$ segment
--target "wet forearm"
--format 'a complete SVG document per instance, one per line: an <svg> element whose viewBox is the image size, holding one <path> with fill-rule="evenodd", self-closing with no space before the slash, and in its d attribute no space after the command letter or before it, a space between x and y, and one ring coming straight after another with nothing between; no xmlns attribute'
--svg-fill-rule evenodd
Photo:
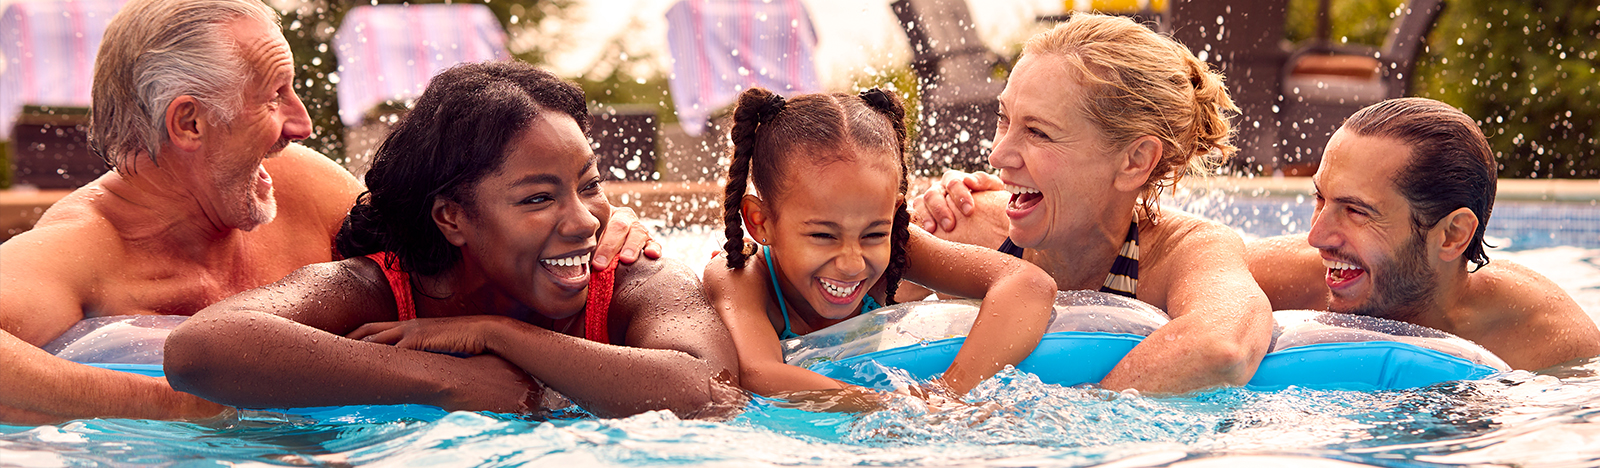
<svg viewBox="0 0 1600 468"><path fill-rule="evenodd" d="M1247 384L1270 343L1271 326L1270 313L1265 321L1252 317L1228 317L1208 319L1199 313L1180 317L1153 332L1127 354L1101 382L1103 388L1118 390L1131 388L1146 392L1163 393L1180 393L1219 386Z"/></svg>
<svg viewBox="0 0 1600 468"><path fill-rule="evenodd" d="M1055 286L1041 271L1037 278L1021 274L1012 275L999 282L984 297L979 314L964 344L944 377L945 383L955 392L963 394L1008 365L1015 365L1030 355L1041 339L1051 317Z"/></svg>
<svg viewBox="0 0 1600 468"><path fill-rule="evenodd" d="M845 384L810 370L775 360L771 362L761 363L741 363L740 384L748 390L761 395L770 397L781 393L802 391L825 390L834 390L848 388Z"/></svg>
<svg viewBox="0 0 1600 468"><path fill-rule="evenodd" d="M48 424L83 418L194 419L212 416L222 411L222 407L194 396L173 390L163 379L93 367L60 359L8 335L0 334L0 354L7 365L0 369L0 422L16 424Z"/></svg>
<svg viewBox="0 0 1600 468"><path fill-rule="evenodd" d="M720 371L705 361L680 351L608 345L556 333L529 324L518 322L510 326L496 328L488 341L490 350L509 361L594 414L604 417L623 416L653 410L670 410L680 415L694 414L712 403L711 385Z"/></svg>
<svg viewBox="0 0 1600 468"><path fill-rule="evenodd" d="M346 339L274 315L247 311L232 311L212 317L198 317L173 332L168 341L166 369L174 387L199 394L220 402L243 407L297 407L366 404L428 404L449 408L449 402L443 401L446 386L442 381L453 375L451 357Z"/></svg>

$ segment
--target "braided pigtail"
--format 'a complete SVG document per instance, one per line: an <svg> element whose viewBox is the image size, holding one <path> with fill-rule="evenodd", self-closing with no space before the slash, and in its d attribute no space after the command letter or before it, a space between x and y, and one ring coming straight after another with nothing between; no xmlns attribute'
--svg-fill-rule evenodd
<svg viewBox="0 0 1600 468"><path fill-rule="evenodd" d="M895 93L876 88L861 92L860 97L870 107L888 120L896 135L896 165L899 171L899 182L895 212L891 232L891 256L885 272L886 285L885 294L885 305L892 305L901 279L909 263L907 248L909 240L909 223L910 217L907 208L906 194L908 190L908 166L905 156L908 138L905 120L905 104Z"/></svg>
<svg viewBox="0 0 1600 468"><path fill-rule="evenodd" d="M760 88L751 88L741 93L734 112L731 138L733 145L733 156L728 171L725 189L724 209L725 235L727 239L724 245L729 268L743 268L748 256L745 251L744 235L740 208L746 192L752 160L756 150L756 135L762 124L769 122L783 109L786 103L782 97Z"/></svg>

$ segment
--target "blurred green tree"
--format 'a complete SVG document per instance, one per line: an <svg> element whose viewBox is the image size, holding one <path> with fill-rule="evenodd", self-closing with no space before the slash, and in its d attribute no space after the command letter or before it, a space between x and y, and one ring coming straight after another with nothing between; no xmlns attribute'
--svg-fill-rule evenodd
<svg viewBox="0 0 1600 468"><path fill-rule="evenodd" d="M1600 159L1597 155L1596 138L1600 138L1600 8L1600 0L1456 0L1449 3L1430 38L1429 51L1417 68L1416 94L1450 103L1477 119L1497 154L1501 177L1532 178L1600 178Z"/></svg>
<svg viewBox="0 0 1600 468"><path fill-rule="evenodd" d="M1334 44L1354 44L1376 47L1382 46L1395 12L1405 0L1330 0L1330 42ZM1285 37L1291 42L1299 44L1316 38L1316 17L1319 0L1290 0L1286 13Z"/></svg>
<svg viewBox="0 0 1600 468"><path fill-rule="evenodd" d="M1600 160L1596 150L1600 131L1600 23L1600 0L1449 0L1429 38L1427 49L1419 61L1410 94L1450 103L1478 120L1500 163L1501 178L1600 178ZM1379 47L1402 0L1330 0L1330 40ZM1290 0L1286 38L1297 43L1314 37L1317 0Z"/></svg>

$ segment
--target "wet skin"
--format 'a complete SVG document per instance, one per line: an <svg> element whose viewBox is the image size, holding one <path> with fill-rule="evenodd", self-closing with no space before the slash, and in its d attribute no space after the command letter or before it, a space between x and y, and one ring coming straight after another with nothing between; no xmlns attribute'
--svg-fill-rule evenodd
<svg viewBox="0 0 1600 468"><path fill-rule="evenodd" d="M1448 332L1482 345L1517 369L1536 370L1600 354L1600 332L1588 315L1563 290L1536 272L1502 259L1471 272L1463 254L1479 221L1468 208L1459 208L1419 233L1412 222L1412 208L1393 181L1412 156L1410 146L1391 138L1360 135L1341 129L1332 136L1315 177L1318 207L1309 234L1274 237L1251 242L1248 252L1251 270L1277 309L1315 309L1375 316L1414 323Z"/></svg>
<svg viewBox="0 0 1600 468"><path fill-rule="evenodd" d="M505 162L471 189L474 201L435 201L432 224L417 229L439 229L462 253L462 260L434 275L411 275L418 319L399 323L394 293L377 264L364 257L308 266L276 284L246 292L204 310L172 333L167 345L167 371L175 387L237 406L262 407L419 403L455 410L534 411L543 386L554 390L600 416L614 417L656 409L669 409L684 417L712 416L742 405L736 378L737 366L727 333L704 300L692 273L676 262L645 262L618 268L607 320L612 336L584 338L583 309L591 278L587 263L609 210L586 138L568 115L544 112L508 144ZM439 353L471 355L465 359Z"/></svg>
<svg viewBox="0 0 1600 468"><path fill-rule="evenodd" d="M191 314L234 293L271 282L303 265L331 258L331 239L360 186L348 173L318 153L287 143L309 136L309 117L290 89L292 58L280 33L270 25L239 20L229 30L253 76L239 91L240 110L226 126L190 96L175 98L161 122L168 137L153 165L146 155L129 155L129 168L107 174L63 198L48 210L35 227L0 246L0 295L7 299L0 304L0 352L28 365L8 366L0 377L0 421L38 423L85 417L192 419L218 414L223 407L173 390L163 380L84 366L51 357L37 348L85 317L137 314ZM275 185L266 173L278 176Z"/></svg>
<svg viewBox="0 0 1600 468"><path fill-rule="evenodd" d="M362 185L329 158L291 142L308 137L312 128L305 108L293 91L293 56L277 27L240 19L229 29L250 77L238 96L240 108L225 125L191 96L176 97L161 122L168 137L153 162L145 154L126 155L128 167L107 174L63 198L45 212L34 228L0 245L0 348L0 354L27 364L0 368L0 422L48 423L83 417L194 419L220 414L223 407L171 389L165 380L85 366L52 357L38 349L84 318L136 314L190 315L233 294L275 281L303 266L332 259L332 240ZM627 263L637 258L649 235L630 210L620 210L610 221L612 236L602 240L600 251ZM646 257L660 253L646 247Z"/></svg>
<svg viewBox="0 0 1600 468"><path fill-rule="evenodd" d="M1079 246L1079 251L1101 253L1113 248L1111 258L1101 254L1078 258L1092 264L1109 266L1133 216L1129 208L1137 197L1136 190L1149 175L1111 156L1117 152L1075 106L1084 98L1081 86L1067 59L1046 55L1021 58L1001 95L995 146L988 159L999 172L999 178L1014 195L1005 211L1010 223L1009 237L1019 246L1030 248L1065 245ZM1103 273L1076 278L1056 277L1065 289L1098 289Z"/></svg>
<svg viewBox="0 0 1600 468"><path fill-rule="evenodd" d="M725 256L715 257L704 272L706 292L730 329L739 352L741 380L747 389L764 395L791 398L808 409L864 411L882 397L785 363L777 334L786 322L777 298L782 297L788 308L791 330L802 336L860 314L862 299L869 294L883 304L886 284L882 281L890 260L892 220L898 195L899 172L889 155L841 145L854 154L824 163L791 160L787 173L807 175L805 183L793 183L761 199L751 194L744 199L742 216L752 237L771 246L779 290L774 292L767 266L759 251L747 259L745 268L729 269ZM958 296L984 298L979 317L964 345L941 382L957 394L966 392L1005 365L1020 362L1038 342L1050 312L1054 288L1047 275L1032 265L990 250L941 241L914 227L907 245L908 266L903 279Z"/></svg>
<svg viewBox="0 0 1600 468"><path fill-rule="evenodd" d="M239 25L245 38L240 45L240 55L251 67L251 78L243 89L241 110L230 121L222 124L220 119L197 119L195 123L208 148L214 148L194 174L194 186L205 187L217 193L200 199L218 200L220 206L212 208L222 225L248 231L269 222L276 216L277 206L273 191L272 178L262 161L279 154L289 143L311 137L311 123L306 109L293 90L294 64L288 45L279 31L264 24L241 21Z"/></svg>
<svg viewBox="0 0 1600 468"><path fill-rule="evenodd" d="M1313 179L1316 188L1316 208L1308 240L1311 246L1317 248L1328 270L1324 280L1331 293L1327 309L1334 312L1357 313L1404 321L1421 312L1417 307L1435 302L1432 296L1436 274L1424 248L1424 238L1413 229L1410 206L1391 181L1409 160L1410 148L1394 139L1354 135L1345 132L1330 140L1325 158Z"/></svg>
<svg viewBox="0 0 1600 468"><path fill-rule="evenodd" d="M806 182L807 188L788 190L771 198L770 207L763 207L764 201L747 195L745 211L749 233L770 246L779 284L788 307L793 331L802 334L823 328L858 314L865 297L870 291L881 297L883 289L880 283L890 258L890 236L897 192L897 168L886 164L862 164L854 162L837 162L819 167L814 165L796 172L822 175ZM773 324L781 328L784 320L780 315ZM753 261L766 261L752 256Z"/></svg>
<svg viewBox="0 0 1600 468"><path fill-rule="evenodd" d="M1139 136L1124 144L1113 144L1078 108L1088 100L1074 65L1064 57L1042 54L1020 58L1001 95L996 140L990 160L1000 176L949 173L917 201L914 221L938 228L934 235L995 248L1008 236L1025 249L1024 258L1049 272L1061 290L1100 289L1119 250L1141 194L1163 149L1154 136ZM1271 340L1270 304L1252 280L1243 259L1243 241L1228 227L1174 210L1161 210L1156 221L1141 218L1138 299L1165 310L1174 320L1140 343L1100 384L1111 389L1133 388L1151 392L1177 392L1248 382ZM1013 196L1005 200L990 193L1009 189Z"/></svg>
<svg viewBox="0 0 1600 468"><path fill-rule="evenodd" d="M448 240L462 250L462 263L452 271L462 272L463 276L434 283L422 282L425 297L455 297L488 305L503 301L535 307L533 312L550 320L565 320L582 312L590 279L589 260L595 249L601 221L610 217L610 207L601 188L601 178L586 139L571 119L540 118L508 144L508 156L500 169L484 178L474 190L472 207L444 200L435 202L434 217Z"/></svg>

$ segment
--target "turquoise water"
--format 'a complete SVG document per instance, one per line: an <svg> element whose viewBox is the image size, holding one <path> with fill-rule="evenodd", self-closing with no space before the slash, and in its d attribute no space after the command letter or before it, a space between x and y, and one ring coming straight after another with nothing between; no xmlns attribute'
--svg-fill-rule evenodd
<svg viewBox="0 0 1600 468"><path fill-rule="evenodd" d="M541 421L506 415L443 411L421 406L338 408L286 412L246 411L232 419L207 425L143 420L83 420L48 426L0 426L0 466L572 466L671 467L737 466L1102 466L1106 467L1307 466L1600 466L1600 360L1592 359L1535 373L1521 371L1407 390L1359 392L1295 388L1266 392L1232 388L1176 397L1154 397L1042 384L1030 374L1008 371L979 386L958 409L934 411L909 398L870 414L820 414L779 407L758 398L744 413L728 421L685 421L660 411L619 419L570 418ZM1525 264L1559 284L1592 315L1600 315L1600 247L1540 246L1509 236L1511 248L1491 251L1491 257ZM720 243L715 230L693 229L664 236L668 253L699 268ZM1554 234L1533 233L1525 239L1555 238ZM892 378L909 379L889 369Z"/></svg>
<svg viewBox="0 0 1600 468"><path fill-rule="evenodd" d="M19 466L369 466L772 466L1182 466L1228 460L1228 464L1281 464L1282 457L1386 466L1436 466L1494 464L1541 466L1592 466L1600 460L1600 362L1590 361L1544 376L1519 371L1480 381L1454 382L1404 391L1358 392L1288 389L1269 393L1231 388L1182 397L1159 398L1042 384L1029 374L1007 371L969 394L969 406L935 413L913 400L900 401L887 410L862 415L808 413L756 400L744 414L725 422L685 421L660 411L619 419L582 418L538 421L505 415L442 411L425 406L338 408L292 414L248 410L235 420L209 425L139 420L87 420L40 427L0 426L0 465Z"/></svg>

